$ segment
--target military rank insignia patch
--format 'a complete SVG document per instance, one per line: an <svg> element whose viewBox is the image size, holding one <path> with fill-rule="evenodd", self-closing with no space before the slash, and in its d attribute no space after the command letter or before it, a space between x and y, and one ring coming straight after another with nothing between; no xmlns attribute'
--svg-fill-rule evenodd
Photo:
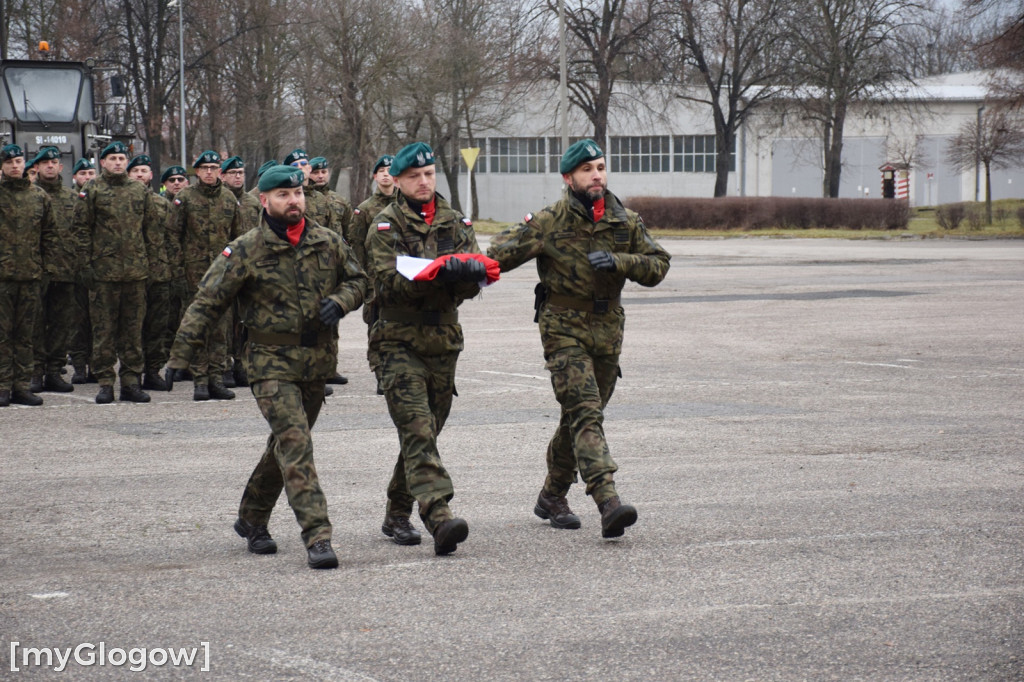
<svg viewBox="0 0 1024 682"><path fill-rule="evenodd" d="M380 231L385 231L390 229L392 225L388 222L382 222L377 224L377 230Z"/></svg>
<svg viewBox="0 0 1024 682"><path fill-rule="evenodd" d="M233 252L230 246L226 246L222 252L222 255L227 258L231 256Z"/></svg>

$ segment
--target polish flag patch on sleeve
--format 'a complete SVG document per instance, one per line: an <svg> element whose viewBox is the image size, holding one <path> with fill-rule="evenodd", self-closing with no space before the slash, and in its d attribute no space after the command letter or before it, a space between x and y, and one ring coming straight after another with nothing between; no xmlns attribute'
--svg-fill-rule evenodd
<svg viewBox="0 0 1024 682"><path fill-rule="evenodd" d="M225 258L229 258L232 254L233 252L230 246L226 246L222 252L222 254Z"/></svg>
<svg viewBox="0 0 1024 682"><path fill-rule="evenodd" d="M176 206L180 206L181 204L181 203L180 199L176 198L173 201L174 205Z"/></svg>
<svg viewBox="0 0 1024 682"><path fill-rule="evenodd" d="M527 223L531 222L533 218L533 214L531 213L527 213L524 218L524 222Z"/></svg>
<svg viewBox="0 0 1024 682"><path fill-rule="evenodd" d="M354 210L354 214L358 215L362 213L361 212L360 209L356 208Z"/></svg>
<svg viewBox="0 0 1024 682"><path fill-rule="evenodd" d="M391 226L390 222L381 222L377 224L377 230L379 231L383 231L390 230Z"/></svg>
<svg viewBox="0 0 1024 682"><path fill-rule="evenodd" d="M87 193L84 191L80 191L78 194L79 198L84 199L87 197Z"/></svg>
<svg viewBox="0 0 1024 682"><path fill-rule="evenodd" d="M470 218L463 218L462 221L466 226L472 227L473 224Z"/></svg>

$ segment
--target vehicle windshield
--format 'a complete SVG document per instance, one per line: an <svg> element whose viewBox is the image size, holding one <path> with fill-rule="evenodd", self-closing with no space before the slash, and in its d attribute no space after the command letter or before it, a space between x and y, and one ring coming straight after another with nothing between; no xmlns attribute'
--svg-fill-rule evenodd
<svg viewBox="0 0 1024 682"><path fill-rule="evenodd" d="M0 104L0 110L7 109L13 104L13 112L20 121L67 122L74 121L79 98L83 73L76 69L11 67L4 70L4 79L10 100Z"/></svg>

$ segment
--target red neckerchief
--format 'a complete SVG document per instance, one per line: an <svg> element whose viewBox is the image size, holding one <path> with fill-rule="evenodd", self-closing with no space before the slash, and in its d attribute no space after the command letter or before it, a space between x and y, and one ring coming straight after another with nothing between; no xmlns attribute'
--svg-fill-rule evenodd
<svg viewBox="0 0 1024 682"><path fill-rule="evenodd" d="M432 226L432 222L436 214L436 196L430 200L429 203L422 205L421 212L427 224Z"/></svg>
<svg viewBox="0 0 1024 682"><path fill-rule="evenodd" d="M305 229L305 222L304 218L299 223L287 227L287 238L292 246L297 246Z"/></svg>
<svg viewBox="0 0 1024 682"><path fill-rule="evenodd" d="M593 214L593 222L596 223L600 221L604 214L605 210L605 200L603 196L593 202L592 210Z"/></svg>

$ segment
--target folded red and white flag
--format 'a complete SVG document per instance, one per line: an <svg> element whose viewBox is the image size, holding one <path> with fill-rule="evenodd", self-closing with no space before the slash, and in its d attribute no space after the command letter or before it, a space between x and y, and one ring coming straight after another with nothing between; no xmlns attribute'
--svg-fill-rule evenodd
<svg viewBox="0 0 1024 682"><path fill-rule="evenodd" d="M435 279L439 271L449 258L457 258L463 261L472 259L483 263L486 269L485 281L480 282L481 286L487 286L499 280L500 276L500 264L495 260L481 254L459 253L441 256L433 260L408 256L398 256L396 260L396 270L409 280L418 281L427 281Z"/></svg>

